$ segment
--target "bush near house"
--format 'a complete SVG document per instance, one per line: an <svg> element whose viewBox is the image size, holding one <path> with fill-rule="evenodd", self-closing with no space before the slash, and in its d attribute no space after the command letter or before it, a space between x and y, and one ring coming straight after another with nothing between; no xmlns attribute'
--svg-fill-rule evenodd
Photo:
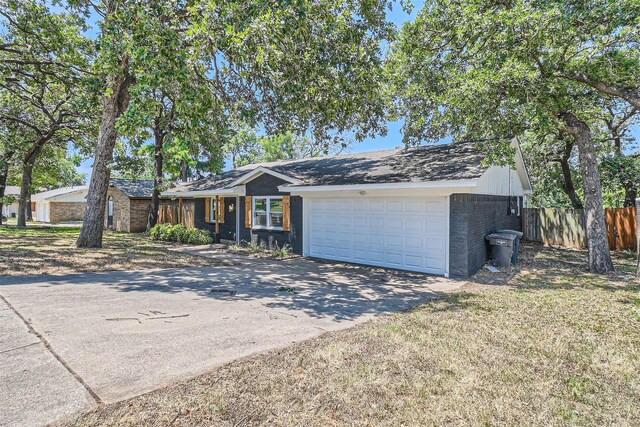
<svg viewBox="0 0 640 427"><path fill-rule="evenodd" d="M213 240L209 233L204 230L193 228L188 228L181 224L172 225L170 224L158 224L150 230L150 238L154 240L171 241L181 243L195 244L200 245L213 243Z"/></svg>

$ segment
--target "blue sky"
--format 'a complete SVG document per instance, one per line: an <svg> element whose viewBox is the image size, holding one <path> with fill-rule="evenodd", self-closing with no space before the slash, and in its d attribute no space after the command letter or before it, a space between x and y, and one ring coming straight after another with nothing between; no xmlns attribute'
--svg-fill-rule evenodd
<svg viewBox="0 0 640 427"><path fill-rule="evenodd" d="M402 146L402 131L401 133L402 122L389 122L387 126L388 131L386 136L381 136L356 143L352 143L347 150L349 152L361 152L388 149ZM398 2L395 3L393 10L388 13L388 19L400 27L403 23L414 19L417 14L424 4L423 0L413 0L413 9L410 15L405 12ZM79 172L87 174L87 180L90 176L93 159L86 159L79 168ZM631 133L637 142L640 138L640 126L635 126ZM88 35L95 35L95 29L88 31ZM231 168L230 161L227 161L226 170Z"/></svg>

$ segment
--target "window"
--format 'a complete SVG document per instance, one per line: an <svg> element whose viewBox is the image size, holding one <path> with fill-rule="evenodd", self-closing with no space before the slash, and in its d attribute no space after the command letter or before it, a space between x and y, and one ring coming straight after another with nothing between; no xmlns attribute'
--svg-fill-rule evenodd
<svg viewBox="0 0 640 427"><path fill-rule="evenodd" d="M269 229L282 230L283 226L283 201L282 197L253 197L253 228L265 228Z"/></svg>
<svg viewBox="0 0 640 427"><path fill-rule="evenodd" d="M214 197L213 196L210 200L210 215L209 222L214 223L216 220L216 198Z"/></svg>

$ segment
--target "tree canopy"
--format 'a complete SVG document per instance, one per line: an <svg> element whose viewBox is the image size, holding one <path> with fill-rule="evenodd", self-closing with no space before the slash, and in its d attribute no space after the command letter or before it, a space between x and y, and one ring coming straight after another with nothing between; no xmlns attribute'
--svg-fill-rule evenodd
<svg viewBox="0 0 640 427"><path fill-rule="evenodd" d="M576 1L544 1L512 0L505 2L490 1L428 0L414 22L406 24L389 60L388 73L397 97L397 113L405 118L404 134L406 143L417 143L422 140L436 140L446 135L462 138L489 138L484 145L493 161L508 161L511 153L506 143L510 137L532 132L539 136L565 134L576 144L582 176L590 251L589 266L593 271L605 272L613 269L606 239L601 189L596 150L590 123L606 99L614 97L633 104L639 78L638 29L639 4L634 1L587 3Z"/></svg>

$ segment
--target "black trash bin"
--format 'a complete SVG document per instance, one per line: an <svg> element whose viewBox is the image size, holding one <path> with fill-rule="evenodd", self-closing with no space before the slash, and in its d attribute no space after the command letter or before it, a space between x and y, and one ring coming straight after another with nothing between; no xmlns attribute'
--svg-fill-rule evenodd
<svg viewBox="0 0 640 427"><path fill-rule="evenodd" d="M509 267L511 264L516 236L512 234L502 233L491 233L484 238L488 240L491 247L491 257L499 262L502 267Z"/></svg>
<svg viewBox="0 0 640 427"><path fill-rule="evenodd" d="M512 264L516 264L518 259L519 248L519 244L523 236L523 232L522 232L515 230L503 229L505 230L498 230L497 233L510 234L517 236L514 242L514 248L512 257L511 262Z"/></svg>

